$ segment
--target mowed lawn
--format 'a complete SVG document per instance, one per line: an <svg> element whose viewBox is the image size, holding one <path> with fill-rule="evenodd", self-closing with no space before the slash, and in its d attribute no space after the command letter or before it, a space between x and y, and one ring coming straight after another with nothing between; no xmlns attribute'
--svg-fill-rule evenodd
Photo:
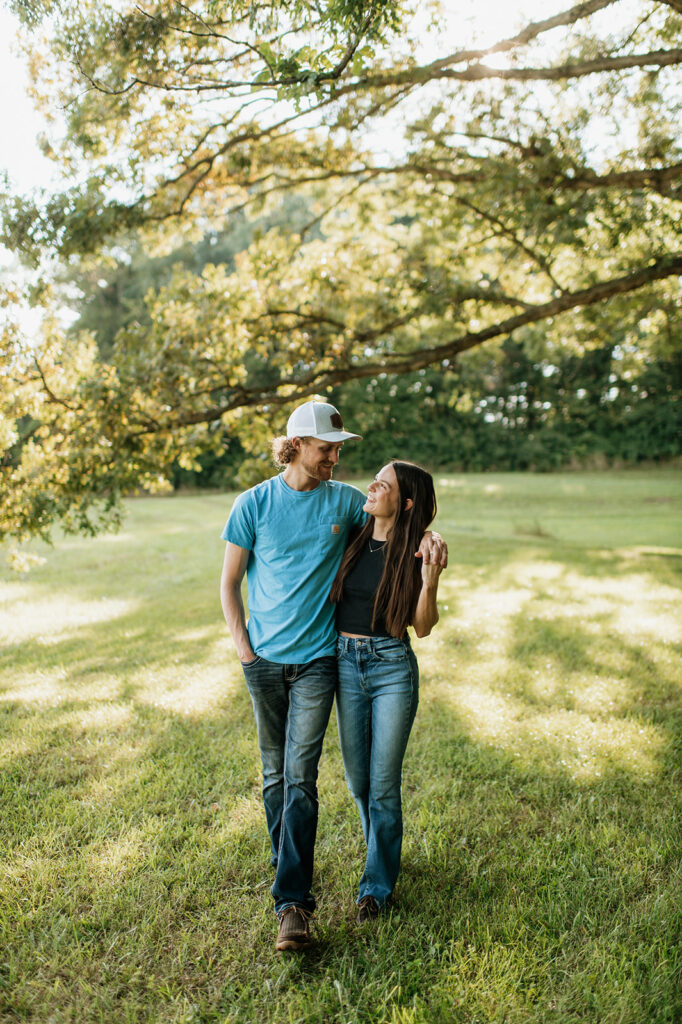
<svg viewBox="0 0 682 1024"><path fill-rule="evenodd" d="M420 708L406 757L404 861L394 911L375 925L356 926L353 901L364 854L358 819L344 782L335 723L330 724L321 767L315 947L306 954L276 954L266 831L260 797L260 765L250 704L220 610L217 585L224 546L219 536L233 496L213 494L131 500L122 533L93 540L66 538L47 551L48 561L24 578L0 569L1 848L0 853L0 1021L5 1022L209 1022L271 1024L459 1024L581 1022L600 1024L673 1024L682 1020L682 744L681 639L682 491L679 472L650 470L602 474L437 476L440 510L437 526L449 542L452 561L441 582L441 620L431 637L414 643L422 669Z"/></svg>

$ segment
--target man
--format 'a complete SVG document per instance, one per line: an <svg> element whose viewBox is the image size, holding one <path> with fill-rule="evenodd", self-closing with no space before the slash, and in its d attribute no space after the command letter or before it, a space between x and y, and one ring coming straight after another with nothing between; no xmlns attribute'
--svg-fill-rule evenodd
<svg viewBox="0 0 682 1024"><path fill-rule="evenodd" d="M352 527L363 524L365 497L357 488L331 480L343 442L360 436L346 431L336 407L312 400L296 408L288 420L286 437L275 438L272 445L275 462L285 467L283 473L246 491L237 498L222 536L227 541L221 581L221 602L242 666L254 709L263 769L263 797L271 843L271 863L277 869L271 889L279 922L276 950L303 949L310 944L309 921L316 904L312 893L313 856L318 817L317 776L324 735L331 710L337 676L334 610L328 596ZM435 534L426 536L419 551L426 560L446 560L446 550ZM249 599L249 623L247 628L240 584L246 571Z"/></svg>

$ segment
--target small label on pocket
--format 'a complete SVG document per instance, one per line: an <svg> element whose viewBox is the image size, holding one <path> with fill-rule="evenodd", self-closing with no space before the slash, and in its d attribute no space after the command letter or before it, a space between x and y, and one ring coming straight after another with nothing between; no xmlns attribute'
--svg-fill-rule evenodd
<svg viewBox="0 0 682 1024"><path fill-rule="evenodd" d="M334 535L338 535L340 532L340 528L339 524L332 524L331 527L331 533Z"/></svg>

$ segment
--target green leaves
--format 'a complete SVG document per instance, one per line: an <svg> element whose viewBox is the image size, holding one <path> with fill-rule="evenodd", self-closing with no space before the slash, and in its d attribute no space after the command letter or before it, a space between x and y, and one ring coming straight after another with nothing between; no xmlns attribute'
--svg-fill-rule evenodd
<svg viewBox="0 0 682 1024"><path fill-rule="evenodd" d="M86 357L87 339L54 330L32 348L7 347L5 452L11 529L43 531L71 510L83 527L97 501L110 510L128 488L156 486L177 459L192 467L231 433L253 454L292 402L333 387L451 363L462 353L512 336L533 360L540 340L557 351L598 349L630 325L633 350L679 345L679 223L682 165L676 130L680 120L675 12L652 4L643 18L614 2L619 19L604 16L601 3L582 5L524 27L485 51L468 43L455 13L437 23L413 20L406 3L335 0L323 5L294 0L262 5L245 2L114 4L63 2L54 7L46 46L34 40L32 62L38 95L68 111L65 134L45 143L74 183L57 195L3 197L3 241L35 266L60 258L85 293L82 327L96 332L100 351ZM15 395L22 394L29 419L22 421Z"/></svg>

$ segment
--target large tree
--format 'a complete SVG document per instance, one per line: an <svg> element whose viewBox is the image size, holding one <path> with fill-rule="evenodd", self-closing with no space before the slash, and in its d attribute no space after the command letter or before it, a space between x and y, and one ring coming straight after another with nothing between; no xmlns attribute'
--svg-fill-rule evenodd
<svg viewBox="0 0 682 1024"><path fill-rule="evenodd" d="M678 330L682 265L678 228L682 190L681 118L682 4L677 0L590 0L562 10L558 1L492 44L462 43L463 22L449 5L357 0L254 2L16 0L25 20L37 98L47 110L57 100L66 114L66 131L45 145L73 181L72 188L46 197L6 198L3 238L29 261L102 259L133 234L150 247L175 246L184 233L200 235L237 212L261 215L295 190L315 212L295 235L274 230L255 238L234 269L209 264L199 273L180 267L168 284L148 297L148 317L121 330L105 363L88 336L69 342L49 317L41 345L23 343L19 328L6 330L4 349L2 498L4 530L20 535L46 533L57 518L69 528L96 529L118 514L120 495L137 486L152 486L178 456L187 464L231 431L256 449L291 402L349 380L454 363L467 349L510 337L549 349L571 342L601 345L617 324L619 338L642 337L661 349L673 344Z"/></svg>

